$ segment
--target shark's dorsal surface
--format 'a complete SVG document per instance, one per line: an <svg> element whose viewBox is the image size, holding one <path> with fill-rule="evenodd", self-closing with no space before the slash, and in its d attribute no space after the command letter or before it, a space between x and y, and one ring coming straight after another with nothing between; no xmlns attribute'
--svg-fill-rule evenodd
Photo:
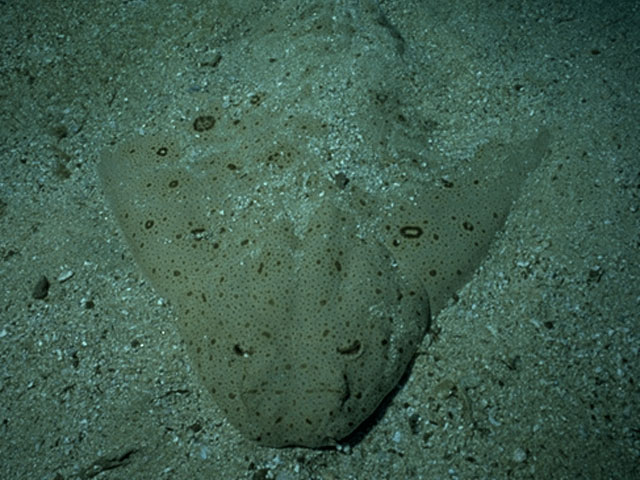
<svg viewBox="0 0 640 480"><path fill-rule="evenodd" d="M533 133L530 141L515 146L490 139L474 158L471 171L441 179L433 168L413 82L408 44L373 1L342 0L338 1L283 1L277 11L264 11L250 27L221 46L210 98L184 130L172 129L131 139L106 153L98 169L108 200L138 264L157 289L171 301L193 363L204 384L234 426L251 439L268 446L299 445L313 447L332 445L352 432L370 414L397 383L421 341L430 320L480 264L529 171L536 166L548 144L547 132Z"/></svg>

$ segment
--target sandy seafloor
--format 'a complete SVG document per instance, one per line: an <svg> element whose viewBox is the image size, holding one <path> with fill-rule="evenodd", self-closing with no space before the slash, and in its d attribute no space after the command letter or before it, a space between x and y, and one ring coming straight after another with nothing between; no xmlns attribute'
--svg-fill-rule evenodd
<svg viewBox="0 0 640 480"><path fill-rule="evenodd" d="M484 1L386 0L381 5L427 70L423 106L434 120L433 140L455 160L464 157L465 148L482 138L506 138L527 118L532 126L547 125L553 136L550 153L529 179L485 262L458 298L435 319L436 335L427 335L407 379L357 442L333 450L261 448L245 440L228 424L190 370L168 307L139 273L107 207L95 173L100 152L142 126L151 115L175 117L204 98L201 88L211 71L199 65L210 60L219 31L230 26L215 1L17 1L2 4L0 220L0 479L258 479L640 478L640 323L640 3L631 1ZM34 286L43 275L51 282L45 299L33 298Z"/></svg>

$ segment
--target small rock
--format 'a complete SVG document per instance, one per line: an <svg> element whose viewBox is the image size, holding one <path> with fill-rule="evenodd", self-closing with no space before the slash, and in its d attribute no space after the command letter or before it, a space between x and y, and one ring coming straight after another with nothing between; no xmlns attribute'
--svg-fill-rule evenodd
<svg viewBox="0 0 640 480"><path fill-rule="evenodd" d="M71 270L65 270L58 275L57 280L61 283L66 281L70 279L74 274L75 273Z"/></svg>
<svg viewBox="0 0 640 480"><path fill-rule="evenodd" d="M527 456L526 451L519 447L514 450L513 455L513 460L518 463L522 463L526 460Z"/></svg>
<svg viewBox="0 0 640 480"><path fill-rule="evenodd" d="M47 297L49 288L50 287L50 283L44 275L40 277L35 286L32 293L32 297L35 299L43 299Z"/></svg>

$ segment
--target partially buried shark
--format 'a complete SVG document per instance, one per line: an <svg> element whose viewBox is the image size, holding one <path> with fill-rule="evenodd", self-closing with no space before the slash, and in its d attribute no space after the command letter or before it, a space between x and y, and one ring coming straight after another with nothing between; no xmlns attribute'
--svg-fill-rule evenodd
<svg viewBox="0 0 640 480"><path fill-rule="evenodd" d="M525 179L546 151L550 135L543 129L515 146L490 139L476 154L471 171L439 179L419 111L407 44L372 0L347 0L333 2L289 0L220 46L211 101L187 128L136 137L105 153L98 169L104 191L136 261L157 290L170 300L196 372L232 424L246 436L265 446L331 446L352 433L396 385L419 346L430 321L478 267Z"/></svg>

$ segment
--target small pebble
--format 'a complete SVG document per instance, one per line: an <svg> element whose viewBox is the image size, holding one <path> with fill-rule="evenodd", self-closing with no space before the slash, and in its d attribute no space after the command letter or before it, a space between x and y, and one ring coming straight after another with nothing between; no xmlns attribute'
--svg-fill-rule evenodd
<svg viewBox="0 0 640 480"><path fill-rule="evenodd" d="M44 275L40 277L35 286L32 293L32 297L35 299L43 299L47 297L49 288L50 287L50 283Z"/></svg>
<svg viewBox="0 0 640 480"><path fill-rule="evenodd" d="M71 270L66 270L59 274L57 278L57 281L61 283L66 281L70 279L74 274L75 273Z"/></svg>
<svg viewBox="0 0 640 480"><path fill-rule="evenodd" d="M514 450L513 456L513 460L518 463L521 463L525 461L527 456L526 452L521 448L519 447Z"/></svg>

